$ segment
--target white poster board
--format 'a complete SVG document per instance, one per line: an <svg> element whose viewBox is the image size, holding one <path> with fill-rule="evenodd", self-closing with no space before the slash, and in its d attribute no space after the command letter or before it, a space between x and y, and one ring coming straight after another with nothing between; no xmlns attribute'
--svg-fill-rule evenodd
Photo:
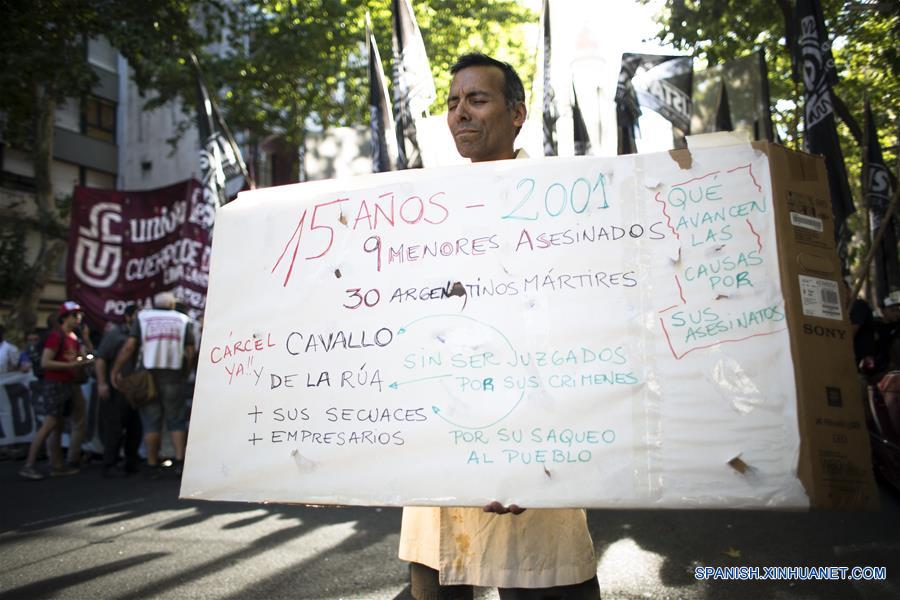
<svg viewBox="0 0 900 600"><path fill-rule="evenodd" d="M795 473L799 448L795 386L779 278L768 158L748 145L694 151L691 169L682 169L668 154L505 161L308 183L244 193L217 214L211 273L182 498L360 505L482 505L492 500L532 507L808 506L808 500Z"/></svg>

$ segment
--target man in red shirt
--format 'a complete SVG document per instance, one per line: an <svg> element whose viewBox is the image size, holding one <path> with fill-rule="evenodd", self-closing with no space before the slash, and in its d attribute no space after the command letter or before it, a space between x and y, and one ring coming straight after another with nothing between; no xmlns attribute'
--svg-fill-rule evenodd
<svg viewBox="0 0 900 600"><path fill-rule="evenodd" d="M80 326L82 318L81 307L73 301L66 301L59 307L58 320L61 326L49 334L45 342L41 357L41 365L45 372L43 392L35 401L35 412L43 416L43 422L31 443L25 465L19 472L20 476L29 479L43 479L45 475L34 467L38 454L45 441L49 438L48 448L52 470L51 475L66 475L76 473L79 469L65 465L60 446L60 439L65 418L71 415L76 404L84 405L80 388L76 381L76 369L92 363L94 358L82 356L80 341L74 332Z"/></svg>

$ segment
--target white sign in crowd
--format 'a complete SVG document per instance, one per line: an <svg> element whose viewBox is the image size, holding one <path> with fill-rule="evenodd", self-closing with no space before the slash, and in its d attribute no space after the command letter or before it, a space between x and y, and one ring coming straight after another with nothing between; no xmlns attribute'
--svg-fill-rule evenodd
<svg viewBox="0 0 900 600"><path fill-rule="evenodd" d="M0 374L0 446L21 443L29 443L37 430L38 425L35 419L32 400L33 396L40 393L40 381L30 373L10 372Z"/></svg>
<svg viewBox="0 0 900 600"><path fill-rule="evenodd" d="M376 505L482 505L491 500L531 507L808 506L796 469L799 444L795 383L778 268L768 158L748 145L694 150L690 167L684 169L667 154L522 160L398 172L245 192L217 214L208 300L182 496L206 499ZM736 459L752 468L739 472L728 464Z"/></svg>
<svg viewBox="0 0 900 600"><path fill-rule="evenodd" d="M0 446L15 444L29 444L40 426L40 417L34 413L35 399L42 393L43 383L31 373L7 372L0 375ZM94 384L92 380L82 385L82 392L86 400L86 432L82 446L84 451L102 452L102 443L99 436L98 419L98 410L92 390ZM68 424L62 436L62 445L68 447Z"/></svg>

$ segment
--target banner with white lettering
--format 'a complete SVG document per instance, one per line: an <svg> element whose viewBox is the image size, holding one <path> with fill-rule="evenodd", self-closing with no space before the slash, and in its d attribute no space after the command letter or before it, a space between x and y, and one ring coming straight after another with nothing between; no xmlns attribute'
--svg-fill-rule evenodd
<svg viewBox="0 0 900 600"><path fill-rule="evenodd" d="M67 264L67 284L69 297L80 303L93 327L101 327L109 320L119 321L127 304L151 305L154 294L170 290L186 305L192 317L199 316L204 310L207 284L211 233L215 216L213 206L204 201L200 183L190 180L170 186L147 191L113 191L77 186L74 193L69 236L69 252Z"/></svg>
<svg viewBox="0 0 900 600"><path fill-rule="evenodd" d="M11 372L0 374L0 445L5 445L30 442L36 432L37 426L33 410L32 396L40 393L41 383L31 373Z"/></svg>
<svg viewBox="0 0 900 600"><path fill-rule="evenodd" d="M768 158L748 145L696 150L687 169L666 154L517 160L371 175L246 192L218 211L207 309L182 496L202 499L379 505L483 505L492 500L530 507L715 506L808 506L808 501L796 473L799 442L794 374L780 282Z"/></svg>

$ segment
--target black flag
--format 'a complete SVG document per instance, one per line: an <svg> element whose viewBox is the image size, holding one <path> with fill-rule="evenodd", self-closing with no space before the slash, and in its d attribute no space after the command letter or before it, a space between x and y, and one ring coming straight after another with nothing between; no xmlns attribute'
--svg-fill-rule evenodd
<svg viewBox="0 0 900 600"><path fill-rule="evenodd" d="M622 59L622 64L615 97L619 140L619 155L637 152L634 133L643 106L654 110L671 122L681 138L690 132L691 106L692 57L624 53Z"/></svg>
<svg viewBox="0 0 900 600"><path fill-rule="evenodd" d="M428 116L428 109L436 96L435 87L422 37L409 0L392 0L392 19L393 23L392 44L393 55L392 68L394 110L399 158L398 167L402 169L422 167L423 163L416 127L416 120Z"/></svg>
<svg viewBox="0 0 900 600"><path fill-rule="evenodd" d="M763 50L759 50L748 55L693 72L691 130L692 134L720 131L744 131L753 139L774 141L772 127L766 63Z"/></svg>
<svg viewBox="0 0 900 600"><path fill-rule="evenodd" d="M543 111L543 143L545 156L558 156L558 145L556 137L556 122L560 116L556 107L555 94L551 82L551 28L550 21L549 0L544 0L542 12L543 28L543 97L542 101Z"/></svg>
<svg viewBox="0 0 900 600"><path fill-rule="evenodd" d="M845 219L855 211L835 122L831 86L837 82L837 76L818 0L797 0L797 13L799 40L797 45L800 56L799 60L805 88L805 117L806 147L809 152L822 155L825 159L835 227L835 236L842 263L846 260L846 248L849 237Z"/></svg>
<svg viewBox="0 0 900 600"><path fill-rule="evenodd" d="M397 148L394 124L388 99L386 80L376 42L371 26L370 15L366 11L366 34L368 49L369 95L370 130L371 134L373 172L381 172L395 170L397 166Z"/></svg>
<svg viewBox="0 0 900 600"><path fill-rule="evenodd" d="M198 60L192 52L190 56L195 71L198 104L197 123L201 145L200 156L200 169L205 201L209 206L224 205L240 191L246 183L253 185L238 146L220 113L214 99L210 96L203 80Z"/></svg>
<svg viewBox="0 0 900 600"><path fill-rule="evenodd" d="M573 102L572 106L574 145L575 155L585 155L590 154L591 145L586 125L578 103L575 87L573 81L572 90L572 98Z"/></svg>
<svg viewBox="0 0 900 600"><path fill-rule="evenodd" d="M883 226L894 186L888 170L884 162L878 138L877 128L872 115L868 99L866 99L865 108L867 146L865 168L862 175L862 188L867 196L873 240L879 230ZM880 305L889 294L900 289L900 265L898 259L898 216L896 212L887 224L880 243L874 254L874 281L877 301Z"/></svg>
<svg viewBox="0 0 900 600"><path fill-rule="evenodd" d="M727 87L724 82L721 85L721 89L717 107L714 125L715 131L733 131L734 128L730 108Z"/></svg>

